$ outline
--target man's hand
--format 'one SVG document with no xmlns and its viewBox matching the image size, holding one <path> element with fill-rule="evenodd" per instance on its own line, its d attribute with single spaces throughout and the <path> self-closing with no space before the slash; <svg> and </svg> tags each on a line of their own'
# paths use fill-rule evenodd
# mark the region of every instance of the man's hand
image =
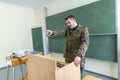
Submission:
<svg viewBox="0 0 120 80">
<path fill-rule="evenodd" d="M 81 60 L 81 58 L 77 56 L 76 56 L 74 60 L 74 63 L 76 67 L 80 64 Z"/>
<path fill-rule="evenodd" d="M 46 30 L 46 33 L 48 37 L 52 35 L 53 33 L 53 31 L 51 30 Z"/>
</svg>

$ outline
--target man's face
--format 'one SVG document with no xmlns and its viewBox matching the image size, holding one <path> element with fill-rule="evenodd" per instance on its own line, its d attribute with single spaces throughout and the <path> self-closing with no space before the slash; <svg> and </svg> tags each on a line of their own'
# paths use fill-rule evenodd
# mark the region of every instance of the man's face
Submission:
<svg viewBox="0 0 120 80">
<path fill-rule="evenodd" d="M 67 26 L 71 29 L 74 27 L 76 20 L 73 18 L 68 18 L 66 21 Z"/>
</svg>

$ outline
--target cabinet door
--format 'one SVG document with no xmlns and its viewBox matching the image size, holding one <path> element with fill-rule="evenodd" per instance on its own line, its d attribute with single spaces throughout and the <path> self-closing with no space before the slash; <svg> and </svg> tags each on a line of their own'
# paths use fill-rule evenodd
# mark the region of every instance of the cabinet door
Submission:
<svg viewBox="0 0 120 80">
<path fill-rule="evenodd" d="M 34 51 L 38 51 L 43 52 L 43 46 L 42 33 L 42 28 L 40 27 L 36 28 L 32 28 L 32 35 L 33 47 Z"/>
</svg>

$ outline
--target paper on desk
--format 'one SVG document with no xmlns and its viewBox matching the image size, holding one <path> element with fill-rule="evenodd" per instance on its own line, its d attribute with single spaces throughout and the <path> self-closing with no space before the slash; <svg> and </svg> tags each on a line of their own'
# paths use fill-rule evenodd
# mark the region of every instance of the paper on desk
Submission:
<svg viewBox="0 0 120 80">
<path fill-rule="evenodd" d="M 7 60 L 7 65 L 12 66 L 12 60 L 10 59 L 11 60 Z"/>
</svg>

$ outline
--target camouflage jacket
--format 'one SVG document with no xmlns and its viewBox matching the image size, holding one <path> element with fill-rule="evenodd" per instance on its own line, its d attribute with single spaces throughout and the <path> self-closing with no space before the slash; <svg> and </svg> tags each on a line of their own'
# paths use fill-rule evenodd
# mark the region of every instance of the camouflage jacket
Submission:
<svg viewBox="0 0 120 80">
<path fill-rule="evenodd" d="M 82 57 L 84 57 L 86 52 L 88 48 L 89 42 L 89 33 L 88 28 L 83 26 L 79 24 L 75 27 L 76 28 L 70 29 L 68 27 L 64 30 L 57 31 L 53 31 L 53 36 L 66 36 L 66 40 L 67 38 L 66 43 L 66 50 L 64 54 L 64 57 L 69 60 L 67 61 L 70 62 L 75 60 L 73 59 L 77 56 Z"/>
</svg>

